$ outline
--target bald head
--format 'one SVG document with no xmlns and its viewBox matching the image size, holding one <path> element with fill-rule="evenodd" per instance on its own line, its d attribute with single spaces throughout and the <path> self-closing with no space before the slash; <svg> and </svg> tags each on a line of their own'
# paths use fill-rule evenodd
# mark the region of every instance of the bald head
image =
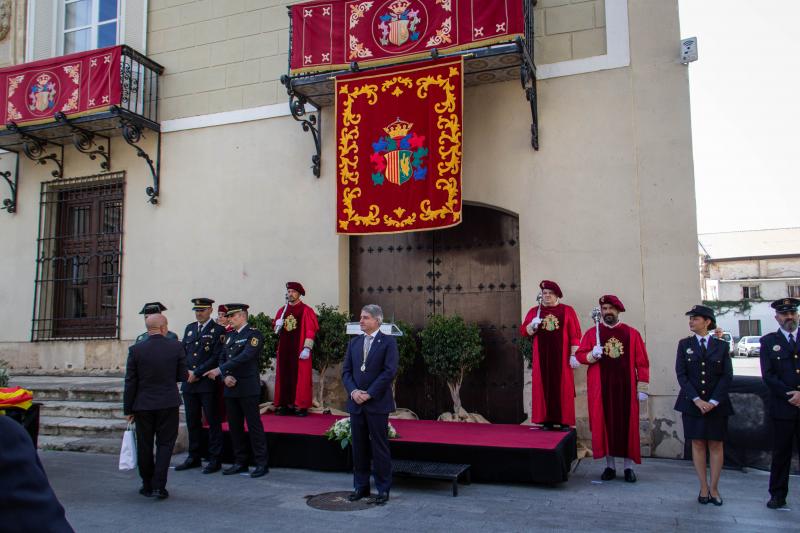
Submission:
<svg viewBox="0 0 800 533">
<path fill-rule="evenodd" d="M 159 314 L 147 315 L 145 319 L 145 324 L 147 329 L 147 333 L 150 335 L 160 334 L 164 335 L 167 331 L 167 326 L 168 322 L 166 316 Z"/>
</svg>

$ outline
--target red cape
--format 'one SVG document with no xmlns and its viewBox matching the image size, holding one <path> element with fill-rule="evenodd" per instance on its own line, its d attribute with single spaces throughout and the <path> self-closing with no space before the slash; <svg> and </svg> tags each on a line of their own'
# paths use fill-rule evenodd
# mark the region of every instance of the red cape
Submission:
<svg viewBox="0 0 800 533">
<path fill-rule="evenodd" d="M 589 365 L 587 376 L 587 390 L 590 428 L 592 436 L 592 450 L 594 458 L 601 458 L 607 455 L 608 445 L 607 431 L 603 408 L 601 374 L 599 367 L 591 356 L 592 350 L 596 343 L 596 327 L 592 327 L 586 332 L 581 341 L 576 357 L 581 363 Z M 645 393 L 649 379 L 649 360 L 643 340 L 639 332 L 626 324 L 621 323 L 614 328 L 624 327 L 629 329 L 630 347 L 629 367 L 631 388 L 629 392 L 630 404 L 630 411 L 628 427 L 628 443 L 629 459 L 641 464 L 641 455 L 639 431 L 639 402 L 636 394 L 641 387 Z"/>
<path fill-rule="evenodd" d="M 300 325 L 302 329 L 301 334 L 297 336 L 294 343 L 289 342 L 283 328 L 279 336 L 276 358 L 276 373 L 274 406 L 288 406 L 293 405 L 300 409 L 309 409 L 312 405 L 313 384 L 312 380 L 313 360 L 313 352 L 307 360 L 299 359 L 300 354 L 309 341 L 312 346 L 319 327 L 316 315 L 312 308 L 301 301 L 293 307 L 302 306 Z M 281 386 L 283 366 L 288 366 L 289 357 L 297 361 L 296 387 L 294 391 L 284 391 Z M 275 314 L 276 320 L 283 316 L 283 305 Z"/>
<path fill-rule="evenodd" d="M 561 354 L 555 354 L 560 358 L 561 366 L 561 384 L 560 391 L 561 413 L 560 421 L 548 419 L 547 406 L 544 396 L 542 374 L 540 366 L 540 356 L 537 335 L 534 331 L 532 346 L 532 401 L 531 420 L 535 423 L 551 422 L 575 426 L 575 408 L 574 403 L 575 393 L 573 372 L 569 364 L 571 346 L 578 346 L 581 334 L 579 322 L 573 307 L 560 303 L 564 308 L 564 323 L 561 329 L 563 337 Z M 527 332 L 527 326 L 536 316 L 538 306 L 534 306 L 527 314 L 520 328 L 521 336 L 530 337 Z M 545 318 L 544 312 L 547 308 L 543 306 L 543 314 L 541 318 Z"/>
</svg>

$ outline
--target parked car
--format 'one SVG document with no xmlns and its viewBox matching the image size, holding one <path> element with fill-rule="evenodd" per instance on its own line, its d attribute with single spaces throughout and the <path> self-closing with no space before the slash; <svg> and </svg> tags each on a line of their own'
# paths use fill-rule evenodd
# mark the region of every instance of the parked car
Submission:
<svg viewBox="0 0 800 533">
<path fill-rule="evenodd" d="M 744 336 L 738 341 L 736 352 L 739 357 L 758 357 L 760 354 L 760 336 Z"/>
<path fill-rule="evenodd" d="M 736 354 L 736 345 L 733 340 L 733 338 L 729 332 L 723 332 L 721 339 L 729 344 L 729 352 L 732 356 Z"/>
</svg>

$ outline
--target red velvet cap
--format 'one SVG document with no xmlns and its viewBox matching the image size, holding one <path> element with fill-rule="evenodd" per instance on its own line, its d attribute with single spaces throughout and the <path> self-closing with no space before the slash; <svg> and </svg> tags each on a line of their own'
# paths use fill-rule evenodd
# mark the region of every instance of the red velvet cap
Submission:
<svg viewBox="0 0 800 533">
<path fill-rule="evenodd" d="M 562 298 L 563 294 L 559 286 L 556 282 L 548 280 L 543 280 L 539 285 L 540 289 L 544 290 L 546 289 L 550 290 L 554 292 L 558 298 Z"/>
<path fill-rule="evenodd" d="M 303 286 L 299 282 L 295 282 L 294 281 L 290 282 L 287 282 L 286 287 L 288 289 L 292 289 L 301 294 L 299 295 L 305 296 L 305 291 Z"/>
<path fill-rule="evenodd" d="M 218 314 L 220 315 L 224 315 L 226 314 L 228 310 L 226 305 L 222 304 L 218 306 Z"/>
<path fill-rule="evenodd" d="M 617 308 L 621 312 L 625 312 L 626 310 L 622 302 L 617 296 L 613 295 L 603 295 L 599 300 L 599 304 L 601 305 L 605 304 L 609 304 Z"/>
</svg>

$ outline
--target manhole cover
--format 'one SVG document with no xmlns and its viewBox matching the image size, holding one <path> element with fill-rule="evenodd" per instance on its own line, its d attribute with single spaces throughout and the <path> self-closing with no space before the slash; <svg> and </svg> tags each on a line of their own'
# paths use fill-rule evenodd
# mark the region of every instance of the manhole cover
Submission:
<svg viewBox="0 0 800 533">
<path fill-rule="evenodd" d="M 355 502 L 350 502 L 348 499 L 350 492 L 330 492 L 307 497 L 307 504 L 316 509 L 328 511 L 356 511 L 368 509 L 372 506 L 369 498 L 363 498 Z"/>
</svg>

